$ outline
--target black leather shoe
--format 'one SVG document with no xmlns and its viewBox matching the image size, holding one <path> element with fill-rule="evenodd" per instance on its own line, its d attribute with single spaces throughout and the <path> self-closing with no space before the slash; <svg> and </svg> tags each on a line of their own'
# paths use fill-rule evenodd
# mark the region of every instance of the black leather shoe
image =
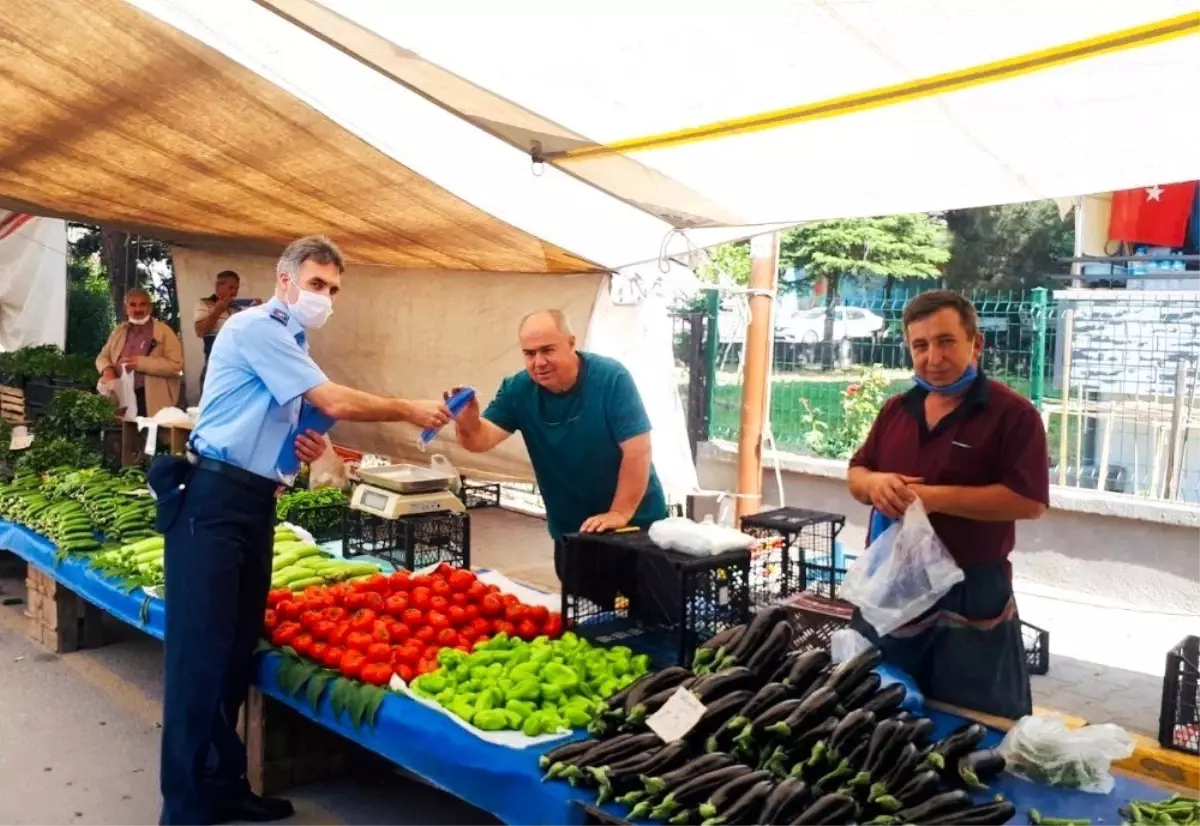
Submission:
<svg viewBox="0 0 1200 826">
<path fill-rule="evenodd" d="M 281 798 L 265 797 L 247 792 L 225 803 L 216 813 L 215 823 L 227 823 L 237 821 L 256 823 L 274 822 L 294 815 L 294 808 L 290 801 Z"/>
</svg>

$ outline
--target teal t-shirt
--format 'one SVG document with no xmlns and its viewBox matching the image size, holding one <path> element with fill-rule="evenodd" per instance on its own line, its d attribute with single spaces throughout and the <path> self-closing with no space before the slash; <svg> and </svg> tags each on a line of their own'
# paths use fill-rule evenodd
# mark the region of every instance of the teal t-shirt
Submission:
<svg viewBox="0 0 1200 826">
<path fill-rule="evenodd" d="M 541 388 L 524 370 L 505 379 L 483 416 L 501 429 L 522 434 L 546 509 L 549 533 L 556 539 L 578 530 L 588 517 L 607 512 L 613 502 L 622 455 L 619 444 L 651 430 L 651 425 L 631 375 L 617 360 L 581 351 L 580 375 L 573 389 L 559 395 Z M 668 515 L 662 486 L 652 466 L 646 493 L 629 524 L 644 528 Z"/>
</svg>

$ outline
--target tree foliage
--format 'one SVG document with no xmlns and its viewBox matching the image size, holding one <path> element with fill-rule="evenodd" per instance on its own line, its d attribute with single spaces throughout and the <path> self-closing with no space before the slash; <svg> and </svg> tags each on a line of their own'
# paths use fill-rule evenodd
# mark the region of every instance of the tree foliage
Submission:
<svg viewBox="0 0 1200 826">
<path fill-rule="evenodd" d="M 1061 219 L 1055 201 L 1046 200 L 1024 203 L 950 211 L 945 214 L 946 223 L 953 237 L 952 254 L 944 272 L 948 286 L 962 291 L 981 290 L 1019 290 L 1049 285 L 1048 274 L 1057 270 L 1054 258 L 1071 256 L 1074 248 L 1074 226 L 1071 218 Z"/>
<path fill-rule="evenodd" d="M 126 290 L 138 287 L 149 290 L 155 307 L 155 315 L 178 331 L 179 313 L 173 266 L 169 247 L 165 242 L 134 235 L 119 229 L 81 224 L 70 224 L 70 257 L 73 262 L 96 261 L 107 285 L 113 318 L 122 319 L 124 315 L 124 298 Z"/>
<path fill-rule="evenodd" d="M 698 267 L 698 275 L 702 280 L 715 283 L 726 277 L 732 279 L 734 283 L 743 286 L 748 285 L 751 266 L 750 246 L 748 240 L 721 245 L 708 251 L 708 255 Z"/>
</svg>

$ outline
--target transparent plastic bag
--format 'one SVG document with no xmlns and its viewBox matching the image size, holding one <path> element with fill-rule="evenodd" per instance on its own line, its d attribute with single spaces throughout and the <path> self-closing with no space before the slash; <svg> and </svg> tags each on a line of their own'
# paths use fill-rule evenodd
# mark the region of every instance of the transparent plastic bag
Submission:
<svg viewBox="0 0 1200 826">
<path fill-rule="evenodd" d="M 1033 782 L 1099 794 L 1107 794 L 1115 787 L 1110 765 L 1113 761 L 1127 758 L 1133 753 L 1134 744 L 1129 734 L 1120 726 L 1113 724 L 1090 725 L 1075 729 L 1070 729 L 1059 715 L 1024 716 L 1005 736 L 1000 746 L 1008 771 Z"/>
<path fill-rule="evenodd" d="M 134 371 L 118 367 L 118 377 L 112 380 L 105 380 L 102 376 L 97 384 L 97 392 L 113 400 L 121 414 L 124 421 L 137 421 L 137 411 L 135 377 Z"/>
<path fill-rule="evenodd" d="M 864 619 L 883 637 L 923 614 L 963 578 L 963 574 L 934 531 L 922 504 L 918 498 L 909 506 L 902 520 L 892 525 L 850 566 L 840 590 L 841 596 L 859 609 Z"/>
<path fill-rule="evenodd" d="M 844 628 L 832 633 L 830 640 L 830 653 L 832 662 L 836 664 L 843 662 L 872 647 L 871 642 L 852 628 Z"/>
<path fill-rule="evenodd" d="M 737 549 L 748 549 L 755 541 L 753 537 L 730 528 L 719 526 L 707 518 L 702 524 L 683 517 L 673 517 L 657 521 L 649 528 L 649 537 L 658 547 L 695 556 L 710 556 Z"/>
</svg>

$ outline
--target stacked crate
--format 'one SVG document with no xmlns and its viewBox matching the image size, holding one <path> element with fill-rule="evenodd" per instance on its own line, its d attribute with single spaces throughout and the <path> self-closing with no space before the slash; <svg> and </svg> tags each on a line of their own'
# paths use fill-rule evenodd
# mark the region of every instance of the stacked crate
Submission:
<svg viewBox="0 0 1200 826">
<path fill-rule="evenodd" d="M 55 653 L 69 653 L 80 649 L 97 647 L 103 644 L 102 622 L 103 614 L 100 609 L 82 599 L 30 564 L 26 576 L 28 632 L 31 638 Z"/>
</svg>

